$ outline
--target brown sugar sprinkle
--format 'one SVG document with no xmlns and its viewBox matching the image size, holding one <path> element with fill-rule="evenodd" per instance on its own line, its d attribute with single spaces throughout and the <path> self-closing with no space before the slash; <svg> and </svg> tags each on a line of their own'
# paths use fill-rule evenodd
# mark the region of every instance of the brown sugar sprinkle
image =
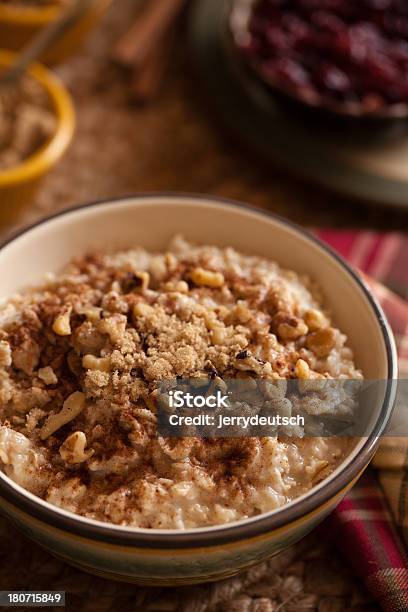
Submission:
<svg viewBox="0 0 408 612">
<path fill-rule="evenodd" d="M 286 503 L 310 488 L 322 454 L 328 456 L 328 473 L 334 469 L 346 452 L 340 441 L 317 439 L 300 442 L 282 432 L 275 438 L 240 437 L 205 439 L 190 437 L 168 440 L 157 435 L 157 388 L 161 379 L 200 378 L 220 386 L 224 379 L 236 377 L 266 383 L 282 378 L 311 377 L 359 377 L 344 335 L 334 328 L 315 293 L 311 282 L 258 257 L 242 255 L 233 250 L 194 245 L 175 237 L 166 253 L 151 254 L 140 248 L 114 254 L 92 253 L 74 259 L 60 274 L 50 277 L 46 284 L 9 301 L 0 312 L 0 465 L 11 477 L 50 502 L 77 513 L 100 520 L 137 527 L 186 528 L 227 522 L 269 510 Z M 22 439 L 42 470 L 33 471 L 33 461 L 15 465 L 14 445 Z M 285 410 L 291 410 L 291 402 L 282 395 Z"/>
</svg>

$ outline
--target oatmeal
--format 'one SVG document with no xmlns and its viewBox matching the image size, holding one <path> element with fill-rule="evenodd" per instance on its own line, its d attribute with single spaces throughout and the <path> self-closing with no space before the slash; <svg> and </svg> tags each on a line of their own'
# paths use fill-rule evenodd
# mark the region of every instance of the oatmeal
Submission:
<svg viewBox="0 0 408 612">
<path fill-rule="evenodd" d="M 40 83 L 27 74 L 22 78 L 17 86 L 8 87 L 0 94 L 0 171 L 5 170 L 20 163 L 32 155 L 47 142 L 54 132 L 56 127 L 55 115 L 50 108 L 50 101 L 47 93 Z"/>
<path fill-rule="evenodd" d="M 252 379 L 266 390 L 287 379 L 327 381 L 334 378 L 362 379 L 344 335 L 332 325 L 329 314 L 322 309 L 323 297 L 311 281 L 260 257 L 243 255 L 230 248 L 195 246 L 177 236 L 164 254 L 151 254 L 140 248 L 114 254 L 95 253 L 73 260 L 61 274 L 50 276 L 45 284 L 7 301 L 0 311 L 0 466 L 8 476 L 46 501 L 89 518 L 135 527 L 183 529 L 224 523 L 256 515 L 282 506 L 308 490 L 333 471 L 349 450 L 345 437 L 302 436 L 303 432 L 284 431 L 273 437 L 195 438 L 164 438 L 157 433 L 157 394 L 161 380 L 205 378 L 220 382 L 228 378 Z M 284 385 L 279 385 L 287 413 L 296 409 L 285 395 Z"/>
</svg>

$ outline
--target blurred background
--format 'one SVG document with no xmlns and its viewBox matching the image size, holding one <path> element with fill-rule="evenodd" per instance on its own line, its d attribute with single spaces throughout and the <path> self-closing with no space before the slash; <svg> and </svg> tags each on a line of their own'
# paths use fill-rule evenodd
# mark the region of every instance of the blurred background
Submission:
<svg viewBox="0 0 408 612">
<path fill-rule="evenodd" d="M 67 56 L 53 68 L 73 97 L 77 123 L 73 138 L 63 159 L 56 163 L 25 211 L 24 221 L 68 205 L 144 190 L 171 190 L 201 192 L 242 200 L 268 209 L 310 226 L 356 227 L 398 230 L 408 227 L 408 137 L 404 120 L 384 125 L 378 120 L 361 128 L 361 121 L 326 116 L 319 110 L 309 113 L 294 107 L 289 97 L 276 100 L 275 92 L 265 86 L 258 74 L 246 65 L 231 33 L 230 17 L 231 1 L 210 0 L 198 2 L 175 0 L 117 0 L 113 3 L 93 1 L 93 5 L 103 4 L 91 31 L 74 40 Z M 0 2 L 0 25 L 4 8 Z M 10 34 L 12 26 L 6 22 L 5 27 Z M 5 2 L 6 9 L 17 2 Z"/>
<path fill-rule="evenodd" d="M 261 0 L 86 0 L 66 30 L 42 57 L 49 69 L 29 69 L 34 80 L 47 92 L 48 100 L 23 76 L 10 85 L 0 78 L 0 235 L 68 206 L 143 191 L 196 192 L 237 199 L 284 216 L 319 232 L 344 253 L 354 248 L 354 263 L 375 260 L 377 275 L 402 296 L 407 295 L 408 246 L 404 234 L 408 227 L 408 9 L 405 0 Z M 62 588 L 71 595 L 68 608 L 79 610 L 223 610 L 257 612 L 314 610 L 321 612 L 379 610 L 328 538 L 317 534 L 257 570 L 219 585 L 167 591 L 116 585 L 87 575 L 52 559 L 0 521 L 2 570 L 0 588 Z M 39 32 L 56 22 L 69 4 L 68 0 L 0 0 L 0 46 L 21 53 Z M 18 57 L 0 53 L 0 65 L 9 68 Z"/>
</svg>

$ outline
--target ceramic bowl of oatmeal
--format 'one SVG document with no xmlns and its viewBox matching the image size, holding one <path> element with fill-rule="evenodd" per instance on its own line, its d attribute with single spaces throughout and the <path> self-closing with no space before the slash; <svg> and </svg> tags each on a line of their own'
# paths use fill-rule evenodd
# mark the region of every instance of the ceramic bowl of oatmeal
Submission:
<svg viewBox="0 0 408 612">
<path fill-rule="evenodd" d="M 22 211 L 31 201 L 45 175 L 55 166 L 65 153 L 72 139 L 75 125 L 75 116 L 73 104 L 70 95 L 60 80 L 51 72 L 40 64 L 34 64 L 17 85 L 6 89 L 0 98 L 0 226 L 14 223 Z M 0 70 L 8 66 L 14 59 L 14 54 L 0 50 Z"/>
<path fill-rule="evenodd" d="M 61 12 L 70 0 L 0 0 L 0 39 L 2 48 L 13 51 L 19 51 L 34 36 L 42 29 L 58 18 Z M 47 64 L 55 64 L 63 61 L 79 50 L 88 33 L 100 20 L 111 3 L 111 0 L 95 0 L 78 23 L 59 39 L 40 59 Z"/>
<path fill-rule="evenodd" d="M 278 217 L 238 204 L 203 196 L 148 195 L 91 204 L 49 217 L 11 239 L 0 250 L 0 508 L 22 531 L 59 556 L 84 569 L 109 577 L 144 584 L 189 584 L 228 577 L 280 551 L 305 535 L 336 506 L 370 461 L 390 417 L 394 399 L 391 385 L 370 400 L 369 419 L 359 437 L 325 435 L 315 424 L 325 417 L 347 419 L 358 409 L 347 396 L 338 401 L 329 393 L 334 381 L 391 380 L 396 379 L 396 356 L 393 338 L 383 312 L 364 283 L 346 263 L 307 232 Z M 287 417 L 298 415 L 300 403 L 307 410 L 304 425 L 279 428 L 267 434 L 200 437 L 190 430 L 179 438 L 168 437 L 158 428 L 161 386 L 187 379 L 194 385 L 222 386 L 228 378 L 261 390 L 258 417 L 268 407 Z M 305 401 L 307 383 L 323 385 L 326 395 Z M 239 397 L 245 415 L 254 408 L 254 401 Z M 302 390 L 299 399 L 289 393 L 292 383 Z"/>
</svg>

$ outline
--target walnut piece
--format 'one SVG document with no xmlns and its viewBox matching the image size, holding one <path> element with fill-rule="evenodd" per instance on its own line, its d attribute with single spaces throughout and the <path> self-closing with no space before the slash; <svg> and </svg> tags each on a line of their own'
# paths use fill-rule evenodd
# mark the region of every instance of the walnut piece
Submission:
<svg viewBox="0 0 408 612">
<path fill-rule="evenodd" d="M 102 357 L 98 358 L 90 354 L 84 356 L 82 360 L 82 364 L 85 369 L 96 370 L 107 372 L 110 370 L 110 357 Z"/>
<path fill-rule="evenodd" d="M 191 279 L 196 285 L 201 286 L 206 286 L 215 288 L 219 288 L 224 284 L 225 280 L 223 274 L 219 272 L 215 272 L 206 270 L 200 267 L 196 267 L 191 273 Z"/>
<path fill-rule="evenodd" d="M 52 385 L 57 383 L 58 379 L 53 370 L 50 366 L 45 367 L 41 368 L 38 371 L 38 377 L 47 385 Z"/>
<path fill-rule="evenodd" d="M 94 450 L 84 451 L 87 444 L 87 439 L 85 434 L 81 431 L 76 431 L 68 436 L 60 448 L 59 452 L 63 460 L 71 464 L 75 464 L 85 462 L 94 454 Z"/>
<path fill-rule="evenodd" d="M 306 346 L 318 357 L 326 357 L 331 351 L 334 347 L 336 342 L 336 332 L 332 327 L 327 327 L 327 328 L 319 330 L 308 335 L 306 342 Z"/>
<path fill-rule="evenodd" d="M 69 336 L 71 333 L 70 317 L 71 313 L 71 309 L 68 310 L 55 318 L 52 328 L 55 333 L 60 336 Z"/>
<path fill-rule="evenodd" d="M 40 433 L 40 437 L 43 441 L 64 425 L 76 418 L 85 408 L 85 394 L 77 391 L 67 397 L 60 412 L 56 414 L 51 414 L 42 428 Z"/>
<path fill-rule="evenodd" d="M 296 317 L 291 317 L 285 322 L 280 323 L 277 330 L 279 337 L 285 340 L 294 340 L 308 333 L 308 328 L 306 324 L 300 319 Z"/>
</svg>

